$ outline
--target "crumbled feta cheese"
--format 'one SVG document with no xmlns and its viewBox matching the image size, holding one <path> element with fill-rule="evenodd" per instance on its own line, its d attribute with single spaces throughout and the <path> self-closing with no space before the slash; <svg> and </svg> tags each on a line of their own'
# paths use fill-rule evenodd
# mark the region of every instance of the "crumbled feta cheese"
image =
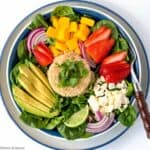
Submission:
<svg viewBox="0 0 150 150">
<path fill-rule="evenodd" d="M 99 97 L 98 100 L 99 106 L 103 106 L 107 104 L 108 102 L 108 100 L 106 96 L 102 96 L 104 97 Z"/>
<path fill-rule="evenodd" d="M 94 89 L 95 96 L 90 97 L 89 100 L 91 104 L 90 105 L 94 108 L 92 109 L 97 109 L 97 105 L 96 107 L 97 104 L 101 112 L 108 113 L 112 112 L 115 109 L 124 109 L 128 106 L 129 102 L 129 98 L 126 96 L 127 90 L 127 86 L 125 81 L 124 80 L 119 83 L 116 84 L 112 83 L 106 83 L 104 77 L 102 76 L 99 78 L 98 78 L 95 84 Z M 116 89 L 114 88 L 118 88 L 121 90 L 115 90 Z M 96 102 L 95 104 L 94 100 L 95 98 Z M 110 90 L 113 89 L 115 89 L 114 90 Z M 103 82 L 105 83 L 102 83 Z"/>
<path fill-rule="evenodd" d="M 94 112 L 99 110 L 99 106 L 97 98 L 95 96 L 91 95 L 88 100 L 88 102 L 92 110 L 93 112 L 94 110 Z"/>
<path fill-rule="evenodd" d="M 116 87 L 114 83 L 109 83 L 108 86 L 109 89 L 114 89 Z"/>
</svg>

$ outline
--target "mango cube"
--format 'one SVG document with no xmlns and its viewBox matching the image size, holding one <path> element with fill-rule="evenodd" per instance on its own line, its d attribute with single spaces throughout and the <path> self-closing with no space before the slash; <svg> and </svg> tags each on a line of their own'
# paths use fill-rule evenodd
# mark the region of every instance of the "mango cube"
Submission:
<svg viewBox="0 0 150 150">
<path fill-rule="evenodd" d="M 86 40 L 88 35 L 89 35 L 90 31 L 90 30 L 86 25 L 82 24 L 80 24 L 79 27 L 79 31 L 74 34 L 74 36 L 78 38 L 80 40 L 85 41 Z"/>
<path fill-rule="evenodd" d="M 64 42 L 70 38 L 70 34 L 67 29 L 57 29 L 57 33 L 56 38 L 57 39 L 62 42 Z"/>
<path fill-rule="evenodd" d="M 54 16 L 53 17 L 52 15 L 51 20 L 53 27 L 57 28 L 58 26 L 58 18 Z"/>
<path fill-rule="evenodd" d="M 55 38 L 56 36 L 56 29 L 50 26 L 50 28 L 49 26 L 46 32 L 46 35 L 49 37 Z"/>
<path fill-rule="evenodd" d="M 55 48 L 61 51 L 66 51 L 67 49 L 67 45 L 66 47 L 65 43 L 62 43 L 57 41 L 55 44 Z"/>
<path fill-rule="evenodd" d="M 87 17 L 81 17 L 80 23 L 83 24 L 84 24 L 91 27 L 95 24 L 95 20 L 92 19 Z"/>
<path fill-rule="evenodd" d="M 70 23 L 69 32 L 77 32 L 78 28 L 78 26 L 77 22 L 74 22 L 74 21 Z"/>
<path fill-rule="evenodd" d="M 58 21 L 59 26 L 57 26 L 61 29 L 68 29 L 70 24 L 70 18 L 68 17 L 60 17 Z"/>
<path fill-rule="evenodd" d="M 73 50 L 77 48 L 78 44 L 78 42 L 77 38 L 73 38 L 69 40 L 66 42 L 66 44 L 69 50 Z"/>
</svg>

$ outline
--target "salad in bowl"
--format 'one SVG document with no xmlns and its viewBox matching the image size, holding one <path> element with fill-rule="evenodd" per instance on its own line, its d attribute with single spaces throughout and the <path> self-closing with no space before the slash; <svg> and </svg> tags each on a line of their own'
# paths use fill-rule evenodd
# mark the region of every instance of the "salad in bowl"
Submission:
<svg viewBox="0 0 150 150">
<path fill-rule="evenodd" d="M 111 20 L 107 19 L 96 20 L 90 16 L 79 13 L 69 6 L 58 6 L 46 17 L 40 14 L 36 14 L 28 28 L 28 34 L 17 44 L 17 62 L 12 69 L 10 73 L 11 86 L 13 97 L 18 106 L 21 111 L 20 118 L 23 122 L 32 127 L 41 129 L 45 131 L 53 131 L 58 132 L 65 138 L 71 140 L 82 138 L 88 138 L 96 134 L 104 132 L 112 126 L 118 121 L 125 126 L 129 127 L 133 124 L 136 118 L 136 112 L 134 106 L 131 105 L 131 98 L 134 92 L 131 80 L 130 69 L 132 57 L 130 53 L 130 48 L 128 42 L 119 31 L 116 25 Z"/>
</svg>

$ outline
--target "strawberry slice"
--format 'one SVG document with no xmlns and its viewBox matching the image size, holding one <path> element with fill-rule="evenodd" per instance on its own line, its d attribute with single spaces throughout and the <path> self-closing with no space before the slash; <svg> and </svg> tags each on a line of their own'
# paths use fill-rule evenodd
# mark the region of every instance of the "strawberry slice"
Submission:
<svg viewBox="0 0 150 150">
<path fill-rule="evenodd" d="M 100 67 L 99 74 L 104 76 L 104 77 L 106 81 L 106 82 L 110 83 L 111 82 L 115 83 L 119 82 L 127 77 L 130 73 L 130 64 L 129 64 L 125 61 L 119 61 L 121 62 L 117 62 L 108 64 L 104 64 Z"/>
<path fill-rule="evenodd" d="M 112 73 L 105 75 L 104 76 L 105 79 L 107 83 L 116 83 L 120 82 L 126 78 L 127 78 L 130 73 L 130 68 L 131 67 L 127 68 L 123 70 L 123 69 L 117 73 Z"/>
<path fill-rule="evenodd" d="M 112 37 L 111 39 L 103 40 L 93 44 L 90 46 L 86 48 L 86 51 L 89 56 L 94 60 L 94 62 L 98 64 L 99 63 L 103 61 L 103 60 L 108 54 L 111 50 L 115 42 L 115 41 Z"/>
<path fill-rule="evenodd" d="M 48 56 L 37 50 L 34 50 L 33 53 L 35 57 L 37 62 L 42 66 L 46 66 L 52 63 L 52 61 L 53 61 L 51 57 Z"/>
<path fill-rule="evenodd" d="M 103 26 L 91 34 L 87 40 L 86 40 L 84 44 L 85 44 L 85 47 L 91 46 L 93 44 L 100 41 L 107 39 L 109 39 L 110 35 L 111 35 L 112 31 L 111 29 L 104 26 Z"/>
<path fill-rule="evenodd" d="M 121 61 L 119 62 L 107 64 L 102 64 L 100 70 L 99 69 L 100 72 L 99 73 L 103 75 L 106 74 L 116 71 L 130 67 L 129 66 L 129 64 L 125 61 Z"/>
<path fill-rule="evenodd" d="M 125 60 L 125 59 L 127 56 L 127 51 L 120 51 L 122 52 L 117 52 L 107 57 L 103 60 L 102 64 L 107 64 L 117 62 L 124 60 Z"/>
</svg>

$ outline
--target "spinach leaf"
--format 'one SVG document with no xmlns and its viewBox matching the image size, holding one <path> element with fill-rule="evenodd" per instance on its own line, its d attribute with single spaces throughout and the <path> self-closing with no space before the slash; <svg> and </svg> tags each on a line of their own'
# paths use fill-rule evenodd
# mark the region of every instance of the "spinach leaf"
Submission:
<svg viewBox="0 0 150 150">
<path fill-rule="evenodd" d="M 33 19 L 33 20 L 29 26 L 28 27 L 29 30 L 33 30 L 40 27 L 43 27 L 47 29 L 48 27 L 48 23 L 46 22 L 44 18 L 41 14 L 37 14 Z"/>
<path fill-rule="evenodd" d="M 131 97 L 132 96 L 134 92 L 133 83 L 130 82 L 126 80 L 125 83 L 126 81 L 127 87 L 127 91 L 126 96 Z"/>
<path fill-rule="evenodd" d="M 74 87 L 79 83 L 80 79 L 87 76 L 89 72 L 88 71 L 84 66 L 83 62 L 81 61 L 76 61 L 66 60 L 66 61 L 59 65 L 60 64 L 57 64 L 59 68 L 60 66 L 61 70 L 59 74 L 59 86 L 64 87 L 70 87 L 68 86 Z"/>
<path fill-rule="evenodd" d="M 50 38 L 47 39 L 46 42 L 48 45 L 55 45 L 56 39 L 50 37 Z"/>
<path fill-rule="evenodd" d="M 28 54 L 26 44 L 26 40 L 24 39 L 20 41 L 17 48 L 17 55 L 19 60 L 21 60 L 27 58 Z"/>
<path fill-rule="evenodd" d="M 96 23 L 92 28 L 92 30 L 93 32 L 98 29 L 102 26 L 105 26 L 111 29 L 112 29 L 112 36 L 116 41 L 118 39 L 119 33 L 116 26 L 112 21 L 104 19 L 105 20 L 101 20 Z"/>
<path fill-rule="evenodd" d="M 80 109 L 83 108 L 87 105 L 87 99 L 88 101 L 87 97 L 83 96 L 85 95 L 79 95 L 81 96 L 74 97 L 72 100 L 72 104 L 77 105 Z"/>
<path fill-rule="evenodd" d="M 23 111 L 20 116 L 21 120 L 28 125 L 35 128 L 45 128 L 47 125 L 49 121 L 49 119 L 47 118 L 40 117 L 29 113 L 24 111 Z"/>
<path fill-rule="evenodd" d="M 72 20 L 70 21 L 79 21 L 80 20 L 80 16 L 74 12 L 73 8 L 72 8 L 68 6 L 59 6 L 55 8 L 51 15 L 54 16 L 59 17 L 63 17 L 63 16 L 68 17 Z"/>
<path fill-rule="evenodd" d="M 19 84 L 17 79 L 19 72 L 19 68 L 18 70 L 19 65 L 24 63 L 24 60 L 21 60 L 21 61 L 17 63 L 11 71 L 10 74 L 10 79 L 11 83 L 19 86 Z"/>
<path fill-rule="evenodd" d="M 63 116 L 59 116 L 59 117 L 52 118 L 49 122 L 45 128 L 46 129 L 52 130 L 53 129 L 61 123 L 63 119 Z"/>
<path fill-rule="evenodd" d="M 122 124 L 128 127 L 129 127 L 133 124 L 136 119 L 136 112 L 134 107 L 130 105 L 121 113 L 120 114 L 118 118 L 118 119 L 120 122 Z"/>
<path fill-rule="evenodd" d="M 63 124 L 59 125 L 57 128 L 58 132 L 64 137 L 71 140 L 79 138 L 85 135 L 86 132 L 85 131 L 87 125 L 85 124 L 87 123 L 85 123 L 81 125 L 76 128 L 70 128 L 66 126 Z"/>
<path fill-rule="evenodd" d="M 113 49 L 113 52 L 116 52 L 124 50 L 128 51 L 129 48 L 128 43 L 124 38 L 119 38 L 116 42 L 116 43 Z"/>
<path fill-rule="evenodd" d="M 64 121 L 68 120 L 68 118 L 70 118 L 75 112 L 79 111 L 79 107 L 77 105 L 71 104 L 64 110 L 63 109 L 61 113 L 64 118 Z"/>
</svg>

